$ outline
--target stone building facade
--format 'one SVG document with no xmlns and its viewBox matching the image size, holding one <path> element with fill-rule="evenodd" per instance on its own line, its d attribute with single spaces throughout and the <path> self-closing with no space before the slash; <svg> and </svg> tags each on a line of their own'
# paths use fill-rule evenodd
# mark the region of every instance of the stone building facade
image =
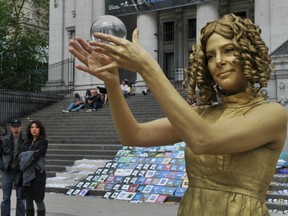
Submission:
<svg viewBox="0 0 288 216">
<path fill-rule="evenodd" d="M 191 50 L 192 44 L 196 42 L 201 28 L 209 21 L 216 19 L 226 13 L 234 13 L 244 17 L 248 17 L 261 27 L 262 31 L 262 36 L 270 50 L 276 70 L 266 90 L 269 96 L 269 100 L 280 102 L 283 106 L 288 107 L 288 5 L 288 1 L 284 0 L 185 0 L 180 1 L 166 0 L 105 0 L 83 0 L 79 1 L 75 0 L 50 0 L 50 24 L 49 47 L 49 80 L 46 88 L 58 86 L 60 90 L 63 86 L 72 85 L 75 91 L 84 91 L 97 85 L 103 85 L 102 81 L 85 73 L 77 71 L 74 67 L 74 61 L 72 55 L 68 52 L 69 40 L 79 36 L 86 40 L 90 40 L 90 26 L 97 17 L 107 14 L 113 15 L 119 17 L 125 24 L 128 32 L 127 39 L 131 39 L 132 30 L 137 27 L 139 28 L 141 45 L 158 61 L 167 77 L 174 83 L 181 82 L 183 78 L 183 71 L 187 64 L 189 54 Z M 145 85 L 144 81 L 140 75 L 135 73 L 125 73 L 125 71 L 121 71 L 122 78 L 127 78 L 135 82 L 136 92 L 140 92 Z M 70 59 L 72 66 L 63 63 Z"/>
</svg>

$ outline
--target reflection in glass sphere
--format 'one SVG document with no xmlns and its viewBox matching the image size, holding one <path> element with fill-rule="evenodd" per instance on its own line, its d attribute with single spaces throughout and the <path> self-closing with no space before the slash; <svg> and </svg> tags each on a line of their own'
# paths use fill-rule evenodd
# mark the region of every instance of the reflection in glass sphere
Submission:
<svg viewBox="0 0 288 216">
<path fill-rule="evenodd" d="M 118 18 L 114 16 L 108 15 L 104 15 L 99 17 L 92 23 L 90 30 L 90 35 L 93 40 L 97 40 L 99 41 L 93 34 L 97 32 L 102 33 L 109 34 L 122 38 L 126 38 L 127 32 L 127 30 L 123 22 Z"/>
</svg>

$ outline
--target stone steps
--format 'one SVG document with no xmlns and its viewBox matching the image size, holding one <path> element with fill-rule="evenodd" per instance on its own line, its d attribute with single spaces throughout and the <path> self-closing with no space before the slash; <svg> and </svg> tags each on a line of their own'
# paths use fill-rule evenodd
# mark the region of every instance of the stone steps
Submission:
<svg viewBox="0 0 288 216">
<path fill-rule="evenodd" d="M 81 144 L 81 147 L 84 149 L 101 150 L 114 150 L 112 151 L 119 149 L 120 145 L 111 144 L 111 145 L 108 144 L 104 145 L 86 144 Z M 77 150 L 79 149 L 79 145 L 75 143 L 63 144 L 54 144 L 54 143 L 49 145 L 49 148 L 52 148 L 54 150 L 66 149 Z"/>
<path fill-rule="evenodd" d="M 109 105 L 105 105 L 96 112 L 86 112 L 82 110 L 76 113 L 62 113 L 62 109 L 65 109 L 69 103 L 69 99 L 65 99 L 22 118 L 24 130 L 30 119 L 36 119 L 42 121 L 45 127 L 48 136 L 49 144 L 46 158 L 47 170 L 47 192 L 52 192 L 67 193 L 67 187 L 75 185 L 80 179 L 86 177 L 89 172 L 94 172 L 99 164 L 99 162 L 113 160 L 117 151 L 120 149 L 121 145 L 115 128 L 111 116 Z M 164 115 L 151 94 L 145 96 L 141 95 L 137 95 L 126 99 L 135 117 L 138 121 L 143 122 L 163 117 Z M 287 175 L 283 175 L 275 174 L 268 193 L 267 194 L 267 207 L 272 211 L 284 212 L 288 207 L 285 203 L 285 200 L 288 200 L 288 196 L 282 192 L 288 189 L 288 179 Z M 82 165 L 93 164 L 88 168 Z"/>
<path fill-rule="evenodd" d="M 115 157 L 111 154 L 110 155 L 102 154 L 93 155 L 89 155 L 69 154 L 65 155 L 61 154 L 53 154 L 49 155 L 49 154 L 45 157 L 49 160 L 63 160 L 67 161 L 68 159 L 70 162 L 70 166 L 75 160 L 79 160 L 84 158 L 87 159 L 92 159 L 90 160 L 97 159 L 111 159 Z M 63 166 L 63 170 L 65 170 L 65 166 Z M 48 163 L 47 165 L 49 165 Z"/>
<path fill-rule="evenodd" d="M 55 170 L 65 170 L 65 166 L 72 165 L 75 160 L 79 160 L 85 158 L 92 160 L 95 159 L 112 159 L 121 146 L 111 115 L 108 103 L 96 112 L 87 112 L 83 109 L 78 112 L 62 113 L 62 110 L 70 103 L 68 98 L 61 101 L 26 117 L 30 119 L 37 119 L 43 122 L 45 126 L 48 135 L 49 145 L 46 157 L 47 161 L 47 165 L 51 166 L 51 171 L 56 164 L 60 167 L 55 167 Z M 126 99 L 136 119 L 141 122 L 153 120 L 164 116 L 152 95 L 147 95 L 148 97 L 141 95 L 137 95 Z"/>
<path fill-rule="evenodd" d="M 112 160 L 121 146 L 111 115 L 109 107 L 109 104 L 103 105 L 103 108 L 99 109 L 95 112 L 85 112 L 85 108 L 78 112 L 62 113 L 62 110 L 66 108 L 70 103 L 70 98 L 64 98 L 64 99 L 56 103 L 50 105 L 38 111 L 25 116 L 22 118 L 23 130 L 24 135 L 27 125 L 29 124 L 29 120 L 40 120 L 45 127 L 49 143 L 46 158 L 47 170 L 48 168 L 47 177 L 55 177 L 57 173 L 65 171 L 68 166 L 72 166 L 75 161 L 84 159 L 93 160 Z M 136 119 L 140 122 L 144 122 L 163 117 L 163 113 L 157 104 L 152 94 L 144 96 L 140 94 L 126 99 Z"/>
</svg>

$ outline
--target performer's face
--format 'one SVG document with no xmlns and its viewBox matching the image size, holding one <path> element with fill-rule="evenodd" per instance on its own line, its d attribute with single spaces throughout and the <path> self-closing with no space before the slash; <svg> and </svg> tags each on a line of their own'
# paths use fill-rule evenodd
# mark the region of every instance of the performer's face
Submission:
<svg viewBox="0 0 288 216">
<path fill-rule="evenodd" d="M 213 33 L 207 41 L 206 48 L 206 54 L 208 62 L 208 68 L 210 73 L 214 80 L 226 93 L 233 94 L 237 93 L 242 92 L 246 89 L 247 85 L 247 81 L 243 74 L 241 66 L 237 56 L 238 51 L 232 42 L 232 40 L 227 39 L 216 33 Z"/>
</svg>

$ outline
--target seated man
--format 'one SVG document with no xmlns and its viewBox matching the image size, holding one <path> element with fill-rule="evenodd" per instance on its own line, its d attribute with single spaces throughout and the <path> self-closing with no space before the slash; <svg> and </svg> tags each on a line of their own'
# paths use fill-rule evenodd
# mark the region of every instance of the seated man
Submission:
<svg viewBox="0 0 288 216">
<path fill-rule="evenodd" d="M 85 104 L 84 105 L 84 100 L 82 96 L 78 93 L 75 93 L 74 96 L 74 101 L 70 103 L 68 107 L 67 106 L 66 110 L 62 110 L 63 113 L 72 112 L 78 112 Z"/>
<path fill-rule="evenodd" d="M 103 101 L 104 104 L 107 104 L 108 100 L 108 96 L 107 91 L 105 87 L 101 87 L 97 86 L 97 88 L 101 95 L 102 94 L 104 96 Z"/>
<path fill-rule="evenodd" d="M 88 102 L 86 101 L 92 97 L 92 93 L 90 89 L 86 90 L 86 92 L 84 96 L 84 100 L 86 104 Z"/>
<path fill-rule="evenodd" d="M 87 108 L 86 112 L 97 111 L 98 108 L 102 108 L 102 100 L 101 95 L 96 91 L 98 90 L 93 90 L 92 92 L 92 96 L 88 99 L 86 105 L 88 109 Z"/>
</svg>

